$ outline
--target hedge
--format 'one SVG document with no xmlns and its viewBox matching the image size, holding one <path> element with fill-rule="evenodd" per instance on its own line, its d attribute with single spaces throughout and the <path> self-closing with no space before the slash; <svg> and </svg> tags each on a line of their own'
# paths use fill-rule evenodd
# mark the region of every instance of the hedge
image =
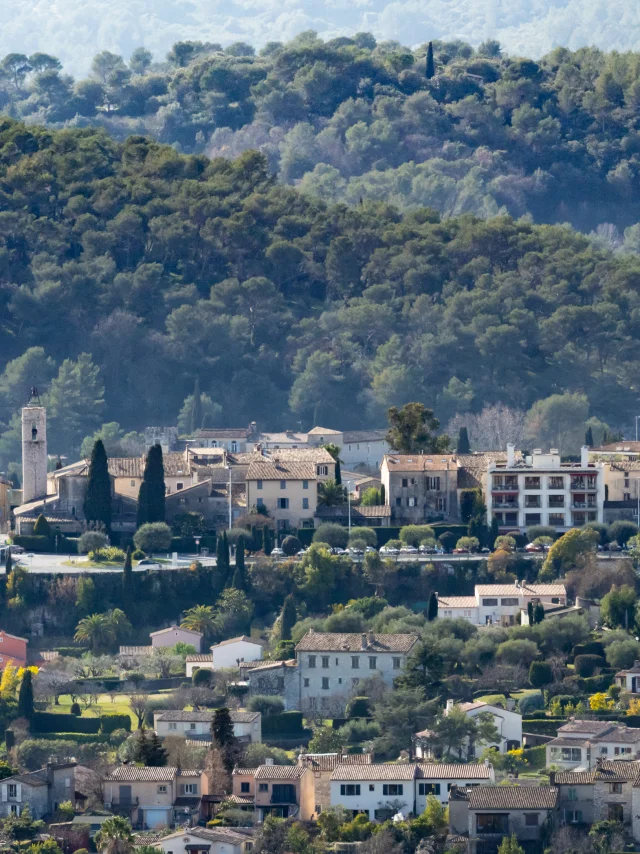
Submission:
<svg viewBox="0 0 640 854">
<path fill-rule="evenodd" d="M 602 674 L 598 676 L 588 677 L 584 678 L 580 677 L 576 677 L 576 683 L 581 691 L 590 694 L 600 692 L 606 692 L 611 685 L 613 684 L 615 676 L 614 672 L 607 674 Z"/>
<path fill-rule="evenodd" d="M 595 670 L 606 666 L 606 661 L 601 655 L 583 654 L 575 657 L 574 664 L 575 672 L 581 677 L 588 678 L 593 676 Z"/>
<path fill-rule="evenodd" d="M 52 650 L 55 652 L 58 652 L 60 656 L 67 657 L 81 658 L 84 654 L 90 651 L 90 647 L 56 647 Z"/>
<path fill-rule="evenodd" d="M 33 535 L 12 535 L 12 544 L 23 547 L 28 552 L 46 553 L 55 551 L 55 530 L 54 537 L 50 538 L 45 536 Z M 57 552 L 60 554 L 77 554 L 77 540 L 68 539 L 59 533 Z"/>
<path fill-rule="evenodd" d="M 295 710 L 263 718 L 262 723 L 262 735 L 283 736 L 281 735 L 294 736 L 297 734 L 303 734 L 304 730 L 303 723 L 303 713 Z"/>
<path fill-rule="evenodd" d="M 604 658 L 605 654 L 605 650 L 603 644 L 597 641 L 591 641 L 580 644 L 576 644 L 573 649 L 571 654 L 574 658 L 581 655 L 596 655 Z"/>
<path fill-rule="evenodd" d="M 527 763 L 526 770 L 534 770 L 544 768 L 546 765 L 546 745 L 539 745 L 531 748 L 525 748 L 523 752 L 523 757 Z"/>
<path fill-rule="evenodd" d="M 170 551 L 174 552 L 194 554 L 198 552 L 198 548 L 193 537 L 172 537 Z M 216 548 L 216 537 L 212 535 L 203 535 L 200 539 L 200 549 L 204 548 L 208 548 L 210 552 L 215 552 Z"/>
<path fill-rule="evenodd" d="M 61 714 L 36 712 L 32 718 L 31 729 L 33 733 L 93 733 L 98 734 L 100 730 L 101 720 L 98 718 L 84 718 L 69 714 Z"/>
<path fill-rule="evenodd" d="M 100 716 L 100 732 L 103 734 L 109 734 L 119 729 L 131 730 L 131 717 L 127 714 L 123 714 L 115 713 L 113 714 L 105 714 Z"/>
<path fill-rule="evenodd" d="M 559 727 L 563 726 L 566 722 L 566 718 L 557 718 L 552 720 L 548 719 L 544 720 L 538 719 L 527 719 L 522 721 L 522 728 L 523 732 L 527 732 L 539 735 L 548 735 L 555 736 Z"/>
</svg>

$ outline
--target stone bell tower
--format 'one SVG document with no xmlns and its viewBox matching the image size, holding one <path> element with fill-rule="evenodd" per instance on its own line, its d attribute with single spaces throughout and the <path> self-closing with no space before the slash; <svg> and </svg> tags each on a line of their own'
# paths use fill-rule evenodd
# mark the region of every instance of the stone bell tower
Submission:
<svg viewBox="0 0 640 854">
<path fill-rule="evenodd" d="M 47 492 L 47 449 L 46 426 L 46 409 L 41 405 L 38 390 L 34 386 L 31 390 L 29 404 L 22 409 L 22 462 L 23 504 L 44 497 Z"/>
</svg>

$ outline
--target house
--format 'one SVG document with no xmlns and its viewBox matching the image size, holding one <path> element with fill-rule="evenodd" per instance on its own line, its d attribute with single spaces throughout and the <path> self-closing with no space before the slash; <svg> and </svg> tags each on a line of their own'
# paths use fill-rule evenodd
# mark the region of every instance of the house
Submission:
<svg viewBox="0 0 640 854">
<path fill-rule="evenodd" d="M 527 608 L 529 602 L 560 606 L 566 605 L 566 587 L 562 584 L 529 584 L 524 582 L 509 584 L 475 585 L 473 596 L 438 596 L 438 617 L 448 619 L 464 619 L 475 625 L 496 625 L 509 626 L 515 624 L 519 613 Z"/>
<path fill-rule="evenodd" d="M 207 775 L 198 770 L 186 770 L 173 767 L 142 767 L 131 765 L 122 765 L 112 769 L 104 780 L 104 807 L 130 820 L 135 829 L 155 829 L 187 823 L 192 824 L 199 820 L 202 795 L 208 792 Z"/>
<path fill-rule="evenodd" d="M 508 444 L 506 462 L 499 461 L 488 463 L 488 486 L 485 498 L 487 509 L 487 525 L 496 519 L 501 529 L 525 531 L 533 525 L 548 525 L 561 532 L 592 522 L 602 522 L 605 496 L 605 484 L 603 463 L 589 461 L 589 448 L 582 446 L 580 463 L 563 463 L 558 450 L 554 449 L 544 455 L 539 448 L 523 459 L 517 459 L 514 445 Z"/>
<path fill-rule="evenodd" d="M 245 635 L 228 639 L 217 644 L 211 647 L 213 666 L 215 670 L 238 667 L 241 662 L 250 662 L 262 660 L 264 644 Z"/>
<path fill-rule="evenodd" d="M 204 428 L 195 431 L 190 444 L 197 447 L 208 448 L 221 448 L 233 453 L 240 453 L 252 450 L 257 434 L 257 424 L 253 421 L 248 428 Z"/>
<path fill-rule="evenodd" d="M 325 522 L 334 522 L 348 527 L 350 519 L 351 526 L 389 527 L 391 523 L 391 507 L 387 505 L 372 505 L 368 506 L 362 505 L 356 506 L 352 504 L 350 508 L 347 504 L 335 506 L 318 506 L 315 514 L 316 526 Z"/>
<path fill-rule="evenodd" d="M 75 799 L 75 762 L 57 764 L 50 763 L 45 767 L 34 772 L 14 775 L 2 780 L 0 791 L 0 817 L 19 816 L 22 812 L 24 806 L 28 805 L 34 819 L 39 820 L 51 815 L 56 811 L 60 803 Z"/>
<path fill-rule="evenodd" d="M 173 626 L 150 633 L 151 642 L 153 648 L 166 647 L 173 647 L 178 643 L 182 643 L 196 647 L 196 652 L 200 652 L 202 637 L 202 633 L 174 625 Z"/>
<path fill-rule="evenodd" d="M 386 503 L 390 505 L 393 520 L 399 525 L 418 524 L 441 519 L 457 519 L 457 495 L 458 465 L 455 455 L 439 454 L 386 454 L 383 459 L 380 471 L 381 481 L 385 488 Z"/>
<path fill-rule="evenodd" d="M 24 638 L 10 634 L 0 629 L 0 671 L 10 664 L 16 667 L 24 667 L 27 663 L 27 652 L 28 640 Z"/>
<path fill-rule="evenodd" d="M 455 834 L 468 834 L 467 854 L 486 854 L 496 851 L 504 838 L 515 834 L 519 843 L 524 846 L 532 846 L 532 850 L 537 850 L 537 846 L 556 823 L 558 807 L 558 788 L 550 786 L 503 786 L 486 785 L 471 788 L 451 790 L 449 805 L 450 833 Z"/>
<path fill-rule="evenodd" d="M 332 773 L 330 780 L 331 805 L 344 807 L 355 815 L 363 813 L 373 820 L 385 821 L 400 811 L 404 816 L 421 814 L 425 809 L 428 796 L 433 794 L 444 805 L 448 803 L 449 792 L 453 786 L 490 784 L 495 779 L 492 766 L 483 764 L 446 764 L 434 763 L 406 764 L 392 763 L 366 764 L 340 763 Z"/>
<path fill-rule="evenodd" d="M 281 533 L 297 528 L 314 527 L 314 517 L 318 501 L 318 484 L 335 477 L 335 461 L 324 448 L 315 449 L 266 451 L 249 465 L 246 477 L 246 503 L 248 508 L 264 509 L 275 520 L 277 529 Z"/>
<path fill-rule="evenodd" d="M 309 821 L 316 816 L 313 772 L 307 767 L 302 765 L 285 766 L 275 765 L 272 761 L 253 769 L 235 768 L 232 775 L 232 795 L 235 802 L 246 809 L 253 807 L 257 821 L 261 822 L 269 815 L 281 818 L 294 818 L 301 821 Z"/>
<path fill-rule="evenodd" d="M 308 766 L 313 773 L 315 790 L 315 813 L 319 814 L 331 805 L 331 789 L 330 784 L 331 776 L 338 766 L 346 764 L 361 765 L 370 765 L 373 761 L 373 753 L 360 753 L 356 754 L 338 753 L 315 754 L 303 753 L 298 756 L 298 764 Z"/>
<path fill-rule="evenodd" d="M 624 690 L 633 693 L 640 693 L 640 661 L 635 661 L 632 667 L 628 669 L 619 671 L 615 675 L 615 684 L 619 686 Z"/>
<path fill-rule="evenodd" d="M 363 430 L 361 431 L 345 431 L 342 437 L 340 457 L 347 469 L 351 467 L 370 472 L 379 472 L 385 455 L 390 453 L 390 448 L 386 438 L 387 430 Z"/>
<path fill-rule="evenodd" d="M 604 522 L 608 524 L 621 519 L 638 523 L 638 501 L 640 482 L 640 460 L 637 453 L 633 451 L 633 456 L 609 456 L 603 455 L 599 457 L 603 462 L 606 493 L 604 505 Z"/>
<path fill-rule="evenodd" d="M 164 455 L 177 450 L 178 446 L 178 432 L 177 427 L 172 426 L 156 427 L 151 426 L 144 429 L 144 444 L 147 451 L 154 445 L 159 444 Z"/>
<path fill-rule="evenodd" d="M 546 743 L 546 761 L 548 766 L 553 764 L 567 770 L 578 769 L 586 770 L 595 768 L 598 759 L 612 759 L 625 757 L 631 759 L 640 758 L 640 730 L 609 721 L 588 721 L 572 719 L 557 730 L 557 737 Z"/>
<path fill-rule="evenodd" d="M 510 750 L 519 749 L 522 745 L 522 715 L 512 710 L 489 704 L 483 701 L 457 703 L 453 700 L 449 699 L 446 704 L 445 715 L 453 709 L 457 709 L 465 713 L 468 718 L 474 718 L 481 714 L 491 714 L 495 726 L 499 734 L 499 740 L 493 744 L 480 743 L 474 744 L 467 743 L 462 750 L 461 757 L 470 760 L 487 747 L 496 747 L 500 753 L 505 753 Z M 429 758 L 433 755 L 428 731 L 426 730 L 414 736 L 415 753 L 418 758 Z"/>
<path fill-rule="evenodd" d="M 552 773 L 550 783 L 558 788 L 560 816 L 562 823 L 570 825 L 589 825 L 597 821 L 617 821 L 631 829 L 633 815 L 632 811 L 633 787 L 640 776 L 640 761 L 622 760 L 610 760 L 598 758 L 594 768 L 588 771 L 567 771 Z"/>
<path fill-rule="evenodd" d="M 206 828 L 196 826 L 182 829 L 165 836 L 153 843 L 153 847 L 167 854 L 249 854 L 253 848 L 253 830 L 249 828 L 228 828 L 224 827 Z"/>
<path fill-rule="evenodd" d="M 160 710 L 154 712 L 154 728 L 157 734 L 162 737 L 171 736 L 183 737 L 206 742 L 211 741 L 211 725 L 215 716 L 215 710 L 192 711 L 170 710 Z M 230 711 L 234 734 L 241 743 L 248 744 L 261 742 L 261 712 Z"/>
<path fill-rule="evenodd" d="M 246 684 L 249 690 L 249 695 L 255 694 L 281 697 L 284 701 L 285 711 L 300 710 L 300 683 L 297 659 L 290 659 L 285 661 L 248 662 L 240 663 L 240 682 Z"/>
<path fill-rule="evenodd" d="M 640 441 L 621 440 L 620 442 L 610 443 L 594 448 L 589 449 L 589 458 L 595 461 L 602 460 L 625 461 L 631 461 L 640 459 Z"/>
<path fill-rule="evenodd" d="M 380 491 L 381 485 L 380 477 L 371 475 L 367 473 L 352 471 L 342 468 L 341 473 L 341 478 L 343 486 L 347 489 L 353 500 L 359 500 L 367 489 L 373 488 Z"/>
<path fill-rule="evenodd" d="M 318 711 L 337 712 L 343 710 L 347 700 L 361 680 L 375 676 L 381 677 L 388 687 L 393 687 L 394 679 L 400 675 L 408 656 L 420 638 L 415 634 L 333 633 L 326 633 L 309 630 L 296 646 L 300 687 L 300 710 L 309 712 Z"/>
</svg>

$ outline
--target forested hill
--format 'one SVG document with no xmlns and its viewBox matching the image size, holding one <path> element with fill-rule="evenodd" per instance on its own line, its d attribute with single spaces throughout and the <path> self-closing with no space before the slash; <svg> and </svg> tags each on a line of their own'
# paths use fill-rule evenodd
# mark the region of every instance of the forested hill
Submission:
<svg viewBox="0 0 640 854">
<path fill-rule="evenodd" d="M 536 222 L 569 222 L 586 233 L 600 228 L 600 241 L 613 247 L 640 250 L 640 225 L 624 235 L 624 230 L 640 222 L 640 54 L 606 54 L 596 49 L 557 49 L 538 61 L 502 56 L 497 42 L 486 42 L 476 50 L 461 42 L 434 42 L 434 77 L 426 78 L 426 45 L 412 51 L 396 42 L 381 42 L 364 33 L 323 42 L 309 31 L 285 45 L 271 42 L 256 55 L 252 46 L 240 43 L 227 47 L 197 42 L 176 43 L 167 58 L 136 49 L 127 63 L 119 56 L 104 51 L 96 56 L 89 79 L 73 81 L 55 58 L 41 53 L 29 57 L 10 53 L 0 65 L 0 110 L 26 121 L 54 126 L 100 124 L 121 141 L 131 134 L 147 134 L 184 152 L 233 157 L 248 149 L 259 149 L 267 157 L 270 171 L 283 183 L 299 183 L 302 189 L 330 201 L 382 200 L 403 208 L 428 205 L 449 216 L 469 212 L 485 217 L 505 212 L 515 217 L 530 214 Z"/>
<path fill-rule="evenodd" d="M 235 161 L 184 155 L 138 136 L 117 144 L 103 131 L 92 129 L 55 132 L 5 119 L 0 122 L 0 373 L 0 458 L 4 465 L 19 458 L 16 413 L 30 384 L 42 388 L 49 411 L 50 451 L 76 455 L 82 439 L 104 422 L 118 421 L 126 429 L 175 422 L 179 409 L 198 378 L 211 424 L 243 425 L 257 419 L 272 428 L 318 423 L 344 428 L 383 423 L 386 407 L 416 399 L 434 406 L 443 420 L 498 400 L 526 409 L 535 400 L 563 390 L 585 392 L 593 414 L 615 424 L 626 424 L 630 403 L 638 394 L 638 339 L 640 335 L 640 257 L 610 254 L 567 227 L 539 226 L 501 216 L 488 221 L 467 216 L 445 220 L 426 208 L 403 215 L 383 203 L 331 207 L 271 179 L 263 155 L 248 152 Z"/>
</svg>

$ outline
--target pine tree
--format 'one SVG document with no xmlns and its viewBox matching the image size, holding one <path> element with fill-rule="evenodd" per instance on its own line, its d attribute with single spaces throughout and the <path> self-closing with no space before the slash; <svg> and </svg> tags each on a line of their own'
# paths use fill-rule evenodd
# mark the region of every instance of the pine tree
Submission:
<svg viewBox="0 0 640 854">
<path fill-rule="evenodd" d="M 162 746 L 162 741 L 156 733 L 152 731 L 147 743 L 145 765 L 149 767 L 161 767 L 166 766 L 168 754 L 166 749 Z"/>
<path fill-rule="evenodd" d="M 426 61 L 426 78 L 429 79 L 433 78 L 435 74 L 435 67 L 433 53 L 433 45 L 431 41 L 428 43 L 428 47 Z"/>
<path fill-rule="evenodd" d="M 281 613 L 280 626 L 280 639 L 283 641 L 290 641 L 292 636 L 292 629 L 297 620 L 297 611 L 294 598 L 289 594 L 284 601 Z"/>
<path fill-rule="evenodd" d="M 436 619 L 438 615 L 438 600 L 436 592 L 432 592 L 429 599 L 427 614 L 427 620 L 430 622 Z"/>
<path fill-rule="evenodd" d="M 19 718 L 24 718 L 31 720 L 34 714 L 34 699 L 32 679 L 32 670 L 26 669 L 23 676 L 19 691 L 17 712 Z"/>
<path fill-rule="evenodd" d="M 589 426 L 585 434 L 585 444 L 590 448 L 594 447 L 594 442 L 592 428 L 593 427 Z"/>
<path fill-rule="evenodd" d="M 457 446 L 457 454 L 470 454 L 471 452 L 470 444 L 469 440 L 467 427 L 460 427 L 459 434 Z"/>
<path fill-rule="evenodd" d="M 147 759 L 149 752 L 149 743 L 146 729 L 142 725 L 135 735 L 135 741 L 132 759 L 136 762 L 141 763 L 146 765 Z"/>
<path fill-rule="evenodd" d="M 137 528 L 146 523 L 165 522 L 165 500 L 166 488 L 164 480 L 164 470 L 162 452 L 160 444 L 155 444 L 149 450 L 147 455 L 143 479 L 139 491 L 138 504 Z"/>
<path fill-rule="evenodd" d="M 202 400 L 201 396 L 199 378 L 197 377 L 194 384 L 193 402 L 192 407 L 190 421 L 190 432 L 192 436 L 195 431 L 202 427 Z"/>
<path fill-rule="evenodd" d="M 101 523 L 108 532 L 111 528 L 112 512 L 112 502 L 111 481 L 108 470 L 108 464 L 106 452 L 102 440 L 98 439 L 94 444 L 89 467 L 87 483 L 83 509 L 86 520 L 90 523 Z"/>
<path fill-rule="evenodd" d="M 122 588 L 123 596 L 123 600 L 126 610 L 126 606 L 131 603 L 133 591 L 132 549 L 130 545 L 128 546 L 123 569 Z"/>
</svg>

